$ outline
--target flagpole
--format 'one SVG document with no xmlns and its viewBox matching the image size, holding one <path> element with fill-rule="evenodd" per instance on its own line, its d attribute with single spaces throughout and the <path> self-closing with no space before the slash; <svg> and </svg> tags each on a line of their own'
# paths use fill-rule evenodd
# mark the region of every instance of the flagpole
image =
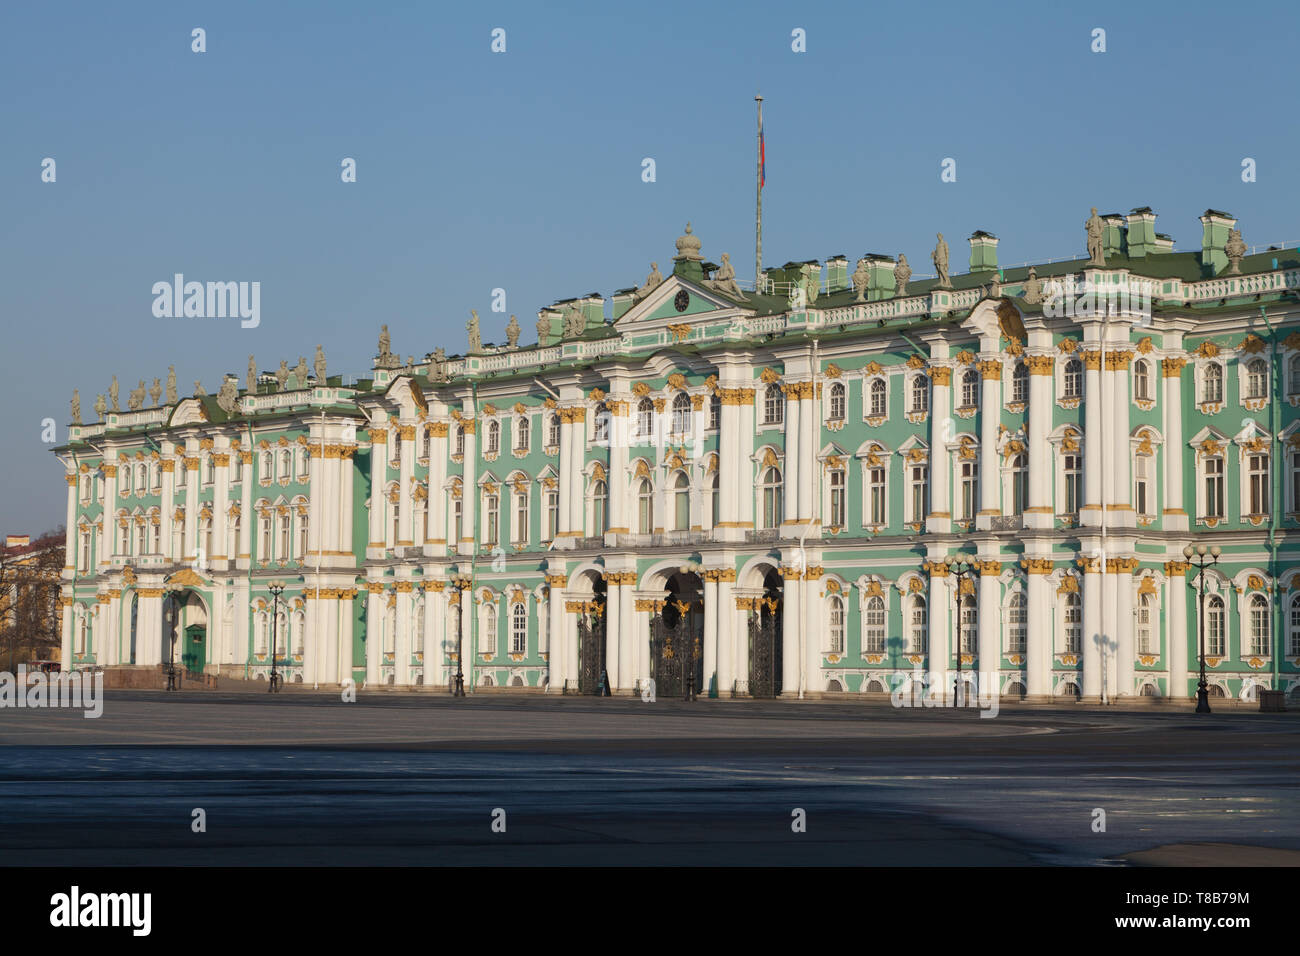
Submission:
<svg viewBox="0 0 1300 956">
<path fill-rule="evenodd" d="M 756 95 L 758 123 L 758 147 L 756 187 L 756 248 L 755 271 L 755 293 L 760 295 L 763 291 L 761 284 L 762 276 L 762 200 L 764 151 L 762 119 L 762 95 Z"/>
</svg>

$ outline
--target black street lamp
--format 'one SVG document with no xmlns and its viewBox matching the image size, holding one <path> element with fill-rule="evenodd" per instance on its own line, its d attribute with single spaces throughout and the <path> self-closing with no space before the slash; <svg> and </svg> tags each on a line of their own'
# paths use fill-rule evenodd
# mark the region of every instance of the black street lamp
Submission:
<svg viewBox="0 0 1300 956">
<path fill-rule="evenodd" d="M 464 686 L 463 656 L 463 629 L 464 607 L 463 602 L 458 608 L 458 612 L 456 616 L 457 632 L 457 670 L 452 683 L 452 696 L 462 698 L 466 696 Z M 449 575 L 450 582 L 460 591 L 460 601 L 464 602 L 467 598 L 472 582 L 472 576 L 462 573 Z"/>
<path fill-rule="evenodd" d="M 176 679 L 174 660 L 174 654 L 176 639 L 176 624 L 177 610 L 175 592 L 168 592 L 164 621 L 169 637 L 169 661 L 167 671 L 167 691 L 178 690 L 178 683 Z"/>
<path fill-rule="evenodd" d="M 1205 629 L 1205 569 L 1217 563 L 1221 553 L 1220 547 L 1214 546 L 1207 548 L 1204 544 L 1194 547 L 1190 545 L 1185 547 L 1183 553 L 1188 562 L 1198 567 L 1199 606 L 1200 610 L 1199 636 L 1200 652 L 1200 663 L 1196 713 L 1211 713 L 1208 701 L 1208 684 L 1206 676 Z M 1191 581 L 1188 586 L 1193 586 Z"/>
<path fill-rule="evenodd" d="M 268 692 L 278 692 L 280 679 L 276 668 L 277 646 L 278 602 L 281 594 L 285 588 L 284 582 L 277 580 L 268 583 L 268 589 L 273 597 L 271 656 L 271 668 Z"/>
<path fill-rule="evenodd" d="M 961 618 L 962 606 L 962 585 L 966 577 L 973 577 L 975 570 L 975 564 L 964 557 L 947 556 L 942 563 L 955 578 L 955 611 L 956 659 L 957 665 L 954 686 L 954 707 L 963 707 L 964 692 L 961 674 L 962 656 L 962 622 Z"/>
</svg>

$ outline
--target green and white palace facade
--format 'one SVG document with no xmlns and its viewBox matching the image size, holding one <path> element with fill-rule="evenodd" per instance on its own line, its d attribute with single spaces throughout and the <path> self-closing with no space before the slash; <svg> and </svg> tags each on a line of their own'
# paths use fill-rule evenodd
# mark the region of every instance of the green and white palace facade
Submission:
<svg viewBox="0 0 1300 956">
<path fill-rule="evenodd" d="M 945 275 L 917 280 L 891 256 L 835 257 L 766 270 L 757 292 L 706 260 L 694 232 L 679 237 L 671 271 L 621 292 L 563 300 L 539 312 L 537 343 L 481 344 L 474 316 L 468 354 L 399 361 L 383 333 L 368 379 L 303 374 L 225 375 L 221 392 L 103 413 L 95 424 L 73 424 L 57 454 L 67 476 L 67 566 L 63 579 L 63 659 L 75 667 L 183 664 L 188 670 L 265 680 L 272 665 L 292 683 L 447 690 L 460 670 L 466 687 L 590 693 L 600 673 L 615 695 L 640 693 L 654 677 L 662 697 L 672 662 L 695 669 L 699 694 L 720 697 L 882 694 L 930 673 L 929 693 L 950 694 L 956 666 L 1007 697 L 1098 699 L 1194 696 L 1203 627 L 1211 695 L 1250 699 L 1260 687 L 1300 693 L 1300 261 L 1294 248 L 1245 252 L 1231 215 L 1211 210 L 1201 217 L 1202 249 L 1176 253 L 1147 208 L 1101 218 L 1100 246 L 1077 260 L 1000 269 L 994 235 L 970 236 L 970 272 Z M 1204 612 L 1188 544 L 1221 549 L 1204 576 Z"/>
</svg>

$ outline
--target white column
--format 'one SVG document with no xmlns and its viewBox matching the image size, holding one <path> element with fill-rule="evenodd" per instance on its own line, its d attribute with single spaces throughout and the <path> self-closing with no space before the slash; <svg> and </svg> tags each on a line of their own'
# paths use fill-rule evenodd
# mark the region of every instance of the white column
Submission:
<svg viewBox="0 0 1300 956">
<path fill-rule="evenodd" d="M 1106 440 L 1106 432 L 1102 423 L 1103 400 L 1099 350 L 1080 355 L 1085 367 L 1085 396 L 1084 409 L 1085 417 L 1083 502 L 1080 513 L 1081 525 L 1098 526 L 1101 522 L 1101 510 L 1104 506 L 1102 471 L 1103 445 Z"/>
<path fill-rule="evenodd" d="M 628 403 L 623 395 L 617 400 L 610 400 L 609 433 L 610 442 L 609 457 L 610 465 L 607 477 L 608 508 L 607 527 L 612 533 L 628 534 L 631 527 L 628 498 L 630 479 L 628 470 L 629 454 L 629 428 Z"/>
<path fill-rule="evenodd" d="M 718 679 L 718 590 L 717 574 L 707 569 L 703 574 L 704 608 L 703 662 L 703 686 L 698 689 L 701 696 L 720 696 L 720 687 Z"/>
<path fill-rule="evenodd" d="M 1028 603 L 1027 638 L 1027 695 L 1031 698 L 1045 698 L 1051 695 L 1051 672 L 1053 656 L 1053 637 L 1051 599 L 1048 577 L 1051 569 L 1051 560 L 1031 558 L 1027 578 Z"/>
<path fill-rule="evenodd" d="M 782 611 L 782 637 L 783 647 L 782 670 L 782 697 L 797 697 L 801 686 L 801 672 L 803 668 L 805 635 L 801 626 L 802 615 L 800 585 L 801 577 L 798 571 L 789 567 L 783 567 L 781 571 L 783 578 Z"/>
<path fill-rule="evenodd" d="M 792 383 L 786 386 L 784 434 L 783 517 L 784 523 L 793 523 L 799 521 L 799 487 L 803 478 L 799 451 L 800 447 L 800 419 L 799 388 L 797 384 Z M 746 492 L 742 485 L 742 494 Z M 792 689 L 797 685 L 791 684 Z"/>
<path fill-rule="evenodd" d="M 411 684 L 412 632 L 412 581 L 397 581 L 396 592 L 394 654 L 394 685 L 407 686 Z"/>
<path fill-rule="evenodd" d="M 1101 645 L 1103 638 L 1102 611 L 1103 603 L 1103 583 L 1100 560 L 1086 557 L 1083 578 L 1083 635 L 1082 658 L 1083 668 L 1081 694 L 1084 700 L 1092 702 L 1101 700 L 1103 680 L 1103 649 Z"/>
<path fill-rule="evenodd" d="M 736 646 L 735 625 L 736 610 L 734 605 L 733 586 L 735 579 L 735 570 L 729 567 L 719 571 L 715 604 L 718 649 L 717 654 L 718 697 L 731 697 L 735 689 Z"/>
<path fill-rule="evenodd" d="M 1102 688 L 1103 700 L 1109 702 L 1117 696 L 1118 682 L 1116 617 L 1117 611 L 1117 587 L 1119 575 L 1115 567 L 1116 558 L 1107 556 L 1102 575 L 1102 596 L 1100 622 L 1101 626 L 1101 652 Z"/>
<path fill-rule="evenodd" d="M 1028 504 L 1024 519 L 1025 528 L 1051 528 L 1054 522 L 1052 499 L 1053 477 L 1051 473 L 1050 446 L 1048 441 L 1054 408 L 1054 361 L 1050 353 L 1028 357 L 1030 387 L 1028 451 L 1029 474 Z"/>
<path fill-rule="evenodd" d="M 810 525 L 815 521 L 820 509 L 815 506 L 821 496 L 821 471 L 816 460 L 816 442 L 820 432 L 820 422 L 817 416 L 820 409 L 816 394 L 817 386 L 812 381 L 801 383 L 802 398 L 796 405 L 800 417 L 798 454 L 799 462 L 799 485 L 798 490 L 799 512 L 798 517 L 801 524 Z M 787 449 L 787 462 L 792 450 Z"/>
<path fill-rule="evenodd" d="M 1001 639 L 1001 603 L 999 599 L 999 575 L 1001 568 L 994 555 L 981 556 L 978 590 L 977 661 L 978 682 L 976 688 L 982 694 L 997 693 L 1000 686 Z"/>
<path fill-rule="evenodd" d="M 340 683 L 354 679 L 354 635 L 353 604 L 358 592 L 354 589 L 342 590 L 338 603 L 337 623 L 336 629 L 332 627 L 338 650 Z"/>
<path fill-rule="evenodd" d="M 1183 456 L 1186 452 L 1182 436 L 1181 371 L 1185 364 L 1185 359 L 1178 357 L 1164 359 L 1161 364 L 1163 388 L 1162 419 L 1165 440 L 1163 457 L 1164 475 L 1164 507 L 1163 524 L 1167 530 L 1186 531 L 1189 526 L 1189 519 L 1183 504 Z"/>
<path fill-rule="evenodd" d="M 413 501 L 411 493 L 415 454 L 415 424 L 404 424 L 395 429 L 400 442 L 399 485 L 399 525 L 397 546 L 410 547 L 415 545 L 413 527 Z"/>
<path fill-rule="evenodd" d="M 754 517 L 755 496 L 753 492 L 754 472 L 755 423 L 754 389 L 742 389 L 740 399 L 742 403 L 739 407 L 740 427 L 734 438 L 735 460 L 740 478 L 737 488 L 737 519 L 744 528 L 753 529 L 755 522 Z M 745 539 L 742 533 L 740 540 Z"/>
<path fill-rule="evenodd" d="M 1129 697 L 1134 694 L 1135 668 L 1134 586 L 1132 572 L 1137 566 L 1137 559 L 1120 559 L 1124 562 L 1118 566 L 1116 575 L 1117 589 L 1116 627 L 1117 639 L 1117 697 Z"/>
<path fill-rule="evenodd" d="M 949 492 L 951 465 L 945 433 L 949 428 L 952 414 L 951 401 L 951 367 L 937 366 L 932 369 L 931 406 L 929 420 L 930 461 L 929 466 L 930 500 L 924 526 L 930 533 L 947 533 L 951 527 L 951 497 Z"/>
<path fill-rule="evenodd" d="M 425 656 L 424 660 L 425 684 L 432 686 L 446 686 L 445 670 L 448 658 L 446 626 L 446 600 L 445 583 L 441 580 L 425 580 Z"/>
<path fill-rule="evenodd" d="M 448 425 L 444 422 L 436 422 L 428 425 L 430 437 L 430 449 L 427 509 L 428 532 L 426 541 L 421 543 L 425 545 L 425 555 L 442 556 L 448 553 L 447 542 L 447 523 L 445 483 L 447 479 Z M 430 680 L 426 673 L 426 684 Z"/>
<path fill-rule="evenodd" d="M 948 672 L 951 667 L 951 645 L 950 634 L 953 597 L 950 578 L 947 573 L 934 570 L 930 576 L 929 601 L 928 668 L 930 684 L 929 690 L 937 699 L 946 700 L 951 697 L 952 688 L 948 686 Z"/>
<path fill-rule="evenodd" d="M 982 354 L 981 369 L 980 451 L 979 476 L 980 510 L 976 523 L 976 528 L 985 529 L 991 527 L 992 517 L 1001 514 L 1000 501 L 1000 475 L 997 448 L 997 428 L 1001 420 L 1001 376 L 1003 368 L 1000 358 L 996 352 Z M 981 607 L 981 621 L 984 613 Z"/>
<path fill-rule="evenodd" d="M 78 487 L 78 474 L 74 471 L 65 476 L 67 487 L 65 530 L 65 563 L 64 570 L 72 570 L 76 566 L 78 550 L 76 515 Z M 62 660 L 66 664 L 70 659 L 65 655 Z M 89 573 L 94 569 L 87 569 Z"/>
<path fill-rule="evenodd" d="M 1129 368 L 1128 363 L 1132 357 L 1132 351 L 1117 351 L 1108 355 L 1108 359 L 1115 363 L 1109 387 L 1112 418 L 1109 437 L 1111 446 L 1107 453 L 1108 463 L 1112 463 L 1114 482 L 1112 496 L 1108 501 L 1108 526 L 1132 528 L 1136 527 L 1136 517 L 1131 504 L 1130 463 L 1131 458 L 1130 431 L 1130 401 L 1128 388 Z M 1126 695 L 1131 692 L 1131 684 L 1122 686 Z M 1129 667 L 1133 663 L 1130 656 Z"/>
<path fill-rule="evenodd" d="M 257 517 L 253 510 L 253 489 L 255 482 L 252 466 L 253 455 L 251 451 L 241 450 L 241 492 L 240 531 L 235 558 L 251 562 L 251 541 Z M 164 548 L 170 548 L 171 531 L 169 517 L 169 506 L 164 506 L 163 527 L 162 531 Z M 243 627 L 244 642 L 242 646 L 245 659 L 247 654 L 247 622 L 245 619 Z M 167 491 L 168 475 L 165 471 L 163 475 L 164 489 L 164 501 L 168 500 Z M 241 615 L 247 617 L 247 593 Z"/>
<path fill-rule="evenodd" d="M 73 639 L 75 623 L 75 614 L 76 606 L 71 595 L 61 596 L 62 612 L 60 650 L 60 657 L 61 665 L 64 671 L 70 670 L 72 666 L 73 652 Z"/>
<path fill-rule="evenodd" d="M 585 463 L 586 430 L 585 417 L 585 406 L 576 406 L 570 411 L 573 419 L 570 447 L 571 460 L 570 469 L 572 476 L 569 493 L 571 497 L 570 512 L 572 537 L 579 538 L 585 535 L 585 519 L 583 467 Z M 575 626 L 574 638 L 575 642 L 577 638 Z"/>
<path fill-rule="evenodd" d="M 371 441 L 370 476 L 369 533 L 367 548 L 375 557 L 382 554 L 386 538 L 385 519 L 386 501 L 384 491 L 387 462 L 387 446 L 388 434 L 387 429 L 381 426 L 372 426 L 369 431 Z"/>
<path fill-rule="evenodd" d="M 824 602 L 821 579 L 822 567 L 816 566 L 805 571 L 802 579 L 797 583 L 802 593 L 802 615 L 804 624 L 805 690 L 814 693 L 825 692 L 826 685 L 823 679 L 823 653 L 826 630 L 824 618 Z"/>
<path fill-rule="evenodd" d="M 570 537 L 575 521 L 572 511 L 573 501 L 571 487 L 575 481 L 573 470 L 572 445 L 574 440 L 573 429 L 570 419 L 571 413 L 568 408 L 557 409 L 560 419 L 559 486 L 559 527 L 556 533 L 557 538 Z M 555 645 L 559 632 L 552 632 L 552 655 L 556 649 Z"/>
<path fill-rule="evenodd" d="M 560 693 L 564 692 L 566 680 L 569 676 L 567 668 L 564 617 L 565 588 L 567 584 L 567 577 L 563 574 L 547 574 L 549 589 L 548 607 L 549 619 L 548 629 L 549 647 L 548 668 L 549 692 Z M 566 499 L 561 493 L 561 508 Z M 562 424 L 561 438 L 562 442 L 564 433 Z"/>
<path fill-rule="evenodd" d="M 637 627 L 634 592 L 636 576 L 634 571 L 626 571 L 620 577 L 622 584 L 618 588 L 620 596 L 619 605 L 620 623 L 619 627 L 620 647 L 618 687 L 635 690 L 640 688 L 642 675 L 639 670 L 639 645 L 646 642 L 644 632 Z"/>
<path fill-rule="evenodd" d="M 1189 642 L 1190 638 L 1187 621 L 1187 602 L 1188 592 L 1186 572 L 1187 564 L 1176 558 L 1167 563 L 1165 606 L 1166 634 L 1166 660 L 1169 668 L 1168 695 L 1174 699 L 1184 700 L 1188 698 Z"/>
<path fill-rule="evenodd" d="M 186 498 L 184 526 L 184 553 L 179 557 L 183 561 L 192 560 L 196 553 L 197 543 L 197 533 L 199 522 L 199 457 L 186 457 L 184 461 L 185 475 L 185 494 Z"/>
<path fill-rule="evenodd" d="M 228 561 L 234 557 L 225 553 L 227 549 L 227 529 L 229 502 L 229 469 L 230 453 L 227 449 L 213 453 L 214 470 L 213 513 L 213 548 L 217 553 L 207 556 L 209 560 Z M 215 613 L 209 627 L 209 639 L 219 621 L 219 615 Z"/>
<path fill-rule="evenodd" d="M 174 560 L 178 557 L 173 554 L 173 529 L 175 502 L 175 459 L 165 457 L 160 460 L 161 485 L 160 506 L 160 544 L 163 554 Z M 246 474 L 244 481 L 246 491 L 251 482 L 251 477 Z M 246 507 L 242 514 L 249 514 Z"/>
<path fill-rule="evenodd" d="M 622 644 L 621 633 L 621 605 L 625 591 L 617 586 L 619 572 L 610 572 L 605 575 L 606 588 L 605 627 L 605 663 L 611 692 L 626 686 L 619 682 Z"/>
<path fill-rule="evenodd" d="M 384 612 L 382 583 L 370 582 L 367 590 L 365 643 L 366 657 L 366 668 L 365 685 L 369 687 L 379 686 L 382 682 L 380 677 L 383 657 L 383 620 Z"/>
</svg>

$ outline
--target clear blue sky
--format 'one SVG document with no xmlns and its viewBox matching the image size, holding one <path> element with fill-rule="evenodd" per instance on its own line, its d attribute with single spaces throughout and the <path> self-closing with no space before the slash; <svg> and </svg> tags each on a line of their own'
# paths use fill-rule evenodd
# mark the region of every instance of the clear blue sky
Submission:
<svg viewBox="0 0 1300 956">
<path fill-rule="evenodd" d="M 1181 249 L 1199 244 L 1198 215 L 1209 206 L 1236 214 L 1249 244 L 1298 240 L 1294 45 L 1299 17 L 1294 4 L 1148 3 L 490 3 L 9 3 L 0 8 L 0 299 L 7 345 L 0 385 L 0 444 L 7 450 L 0 531 L 35 533 L 63 522 L 66 487 L 41 435 L 41 419 L 55 417 L 63 442 L 72 388 L 80 387 L 84 417 L 115 371 L 123 393 L 175 365 L 183 395 L 199 376 L 214 393 L 222 371 L 243 371 L 251 351 L 265 369 L 324 345 L 332 372 L 366 373 L 381 322 L 389 324 L 395 352 L 463 351 L 468 310 L 479 310 L 485 341 L 502 341 L 507 315 L 490 312 L 491 289 L 503 287 L 531 342 L 537 309 L 559 298 L 639 284 L 654 259 L 667 271 L 674 241 L 689 218 L 709 259 L 730 251 L 741 278 L 753 272 L 754 94 L 761 85 L 766 118 L 765 262 L 906 251 L 918 274 L 927 271 L 935 231 L 947 233 L 957 272 L 975 228 L 998 234 L 1003 264 L 1082 253 L 1088 207 L 1115 212 L 1150 204 Z M 243 330 L 234 320 L 154 319 L 150 286 L 179 272 L 192 279 L 261 281 L 262 326 Z M 358 183 L 340 183 L 342 158 L 357 159 Z M 191 53 L 191 28 L 207 29 L 207 53 Z M 958 182 L 939 181 L 942 158 L 957 159 Z M 1258 182 L 1240 181 L 1242 157 L 1258 161 Z M 57 160 L 57 183 L 40 182 L 42 158 Z M 1094 27 L 1107 30 L 1107 53 L 1089 52 Z M 507 53 L 490 52 L 490 31 L 507 30 Z M 641 182 L 642 158 L 656 159 L 657 183 Z M 791 52 L 792 29 L 807 30 L 807 53 Z"/>
</svg>

